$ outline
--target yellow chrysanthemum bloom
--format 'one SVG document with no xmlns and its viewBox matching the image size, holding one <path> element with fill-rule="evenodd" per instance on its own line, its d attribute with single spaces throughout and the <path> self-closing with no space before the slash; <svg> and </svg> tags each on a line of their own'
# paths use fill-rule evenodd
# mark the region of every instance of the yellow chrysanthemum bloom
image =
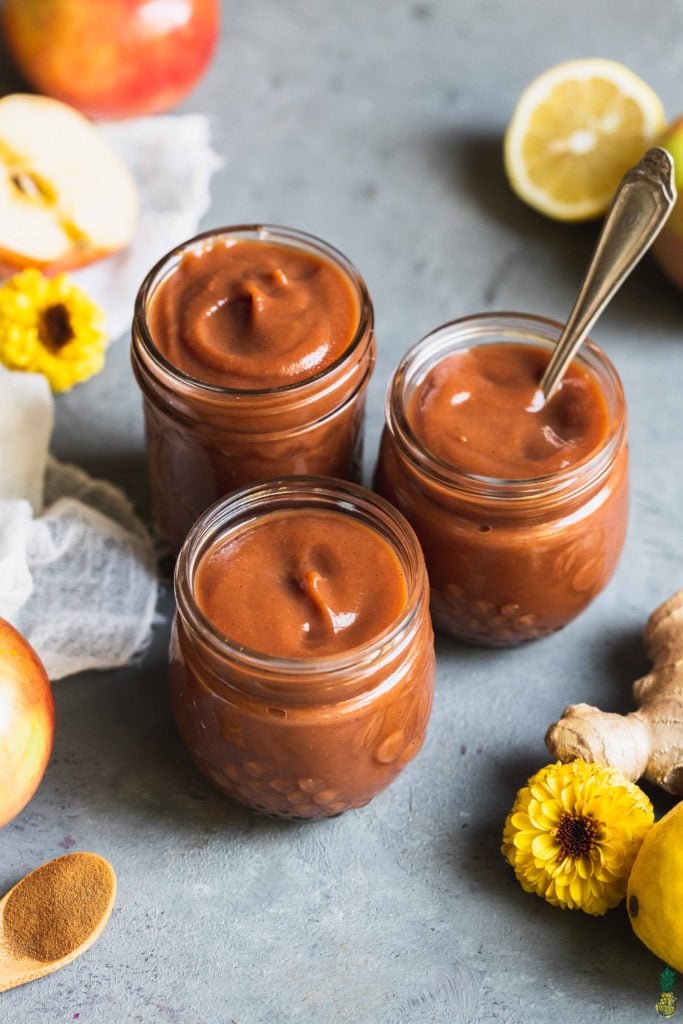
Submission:
<svg viewBox="0 0 683 1024">
<path fill-rule="evenodd" d="M 514 869 L 518 880 L 524 889 L 543 897 L 552 905 L 601 915 L 620 902 L 625 895 L 628 877 L 637 852 L 654 819 L 651 802 L 640 788 L 609 767 L 577 760 L 567 764 L 555 763 L 538 771 L 519 792 L 504 826 L 502 852 Z"/>
<path fill-rule="evenodd" d="M 10 369 L 36 372 L 45 374 L 54 392 L 64 391 L 98 373 L 103 368 L 106 338 L 103 328 L 104 316 L 102 310 L 63 273 L 50 280 L 35 268 L 29 268 L 11 277 L 0 286 L 0 362 Z"/>
</svg>

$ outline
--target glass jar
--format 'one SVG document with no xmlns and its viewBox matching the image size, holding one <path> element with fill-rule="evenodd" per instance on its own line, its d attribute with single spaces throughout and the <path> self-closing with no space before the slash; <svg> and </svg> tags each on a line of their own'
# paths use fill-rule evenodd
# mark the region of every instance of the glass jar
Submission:
<svg viewBox="0 0 683 1024">
<path fill-rule="evenodd" d="M 374 319 L 371 301 L 363 280 L 345 256 L 321 240 L 289 228 L 251 225 L 208 231 L 173 249 L 149 272 L 137 295 L 132 332 L 132 364 L 143 398 L 148 463 L 153 517 L 162 536 L 176 554 L 195 519 L 219 498 L 244 485 L 266 479 L 299 474 L 316 474 L 354 480 L 359 478 L 362 451 L 365 393 L 375 360 Z M 358 301 L 359 317 L 355 334 L 340 358 L 320 372 L 299 382 L 262 390 L 235 389 L 209 384 L 188 375 L 169 362 L 155 345 L 148 325 L 148 312 L 156 290 L 174 273 L 186 252 L 225 239 L 253 239 L 294 247 L 333 262 L 350 281 Z"/>
<path fill-rule="evenodd" d="M 170 680 L 173 713 L 182 738 L 199 768 L 229 797 L 255 810 L 282 818 L 323 818 L 363 805 L 389 784 L 422 747 L 432 703 L 434 674 L 433 634 L 429 614 L 428 582 L 423 556 L 412 529 L 398 513 L 382 499 L 355 484 L 303 476 L 245 488 L 213 506 L 197 522 L 185 542 L 176 565 L 175 584 L 177 607 L 170 647 Z M 246 649 L 220 634 L 203 614 L 194 597 L 194 576 L 202 555 L 233 529 L 272 512 L 297 509 L 330 510 L 343 513 L 377 532 L 392 546 L 406 574 L 407 600 L 399 618 L 373 641 L 343 653 L 312 659 L 280 659 Z"/>
<path fill-rule="evenodd" d="M 430 582 L 432 615 L 435 625 L 453 636 L 472 643 L 505 646 L 554 632 L 576 617 L 607 584 L 616 566 L 625 538 L 628 497 L 627 419 L 624 395 L 618 374 L 605 354 L 593 342 L 585 342 L 576 359 L 592 373 L 606 401 L 610 423 L 601 447 L 584 460 L 548 476 L 519 480 L 496 479 L 461 472 L 424 450 L 407 421 L 406 410 L 411 394 L 434 365 L 453 352 L 491 343 L 534 344 L 550 351 L 559 339 L 561 324 L 526 314 L 493 313 L 469 317 L 444 325 L 416 344 L 404 357 L 389 384 L 385 425 L 376 473 L 375 488 L 402 511 L 415 530 L 424 551 Z"/>
</svg>

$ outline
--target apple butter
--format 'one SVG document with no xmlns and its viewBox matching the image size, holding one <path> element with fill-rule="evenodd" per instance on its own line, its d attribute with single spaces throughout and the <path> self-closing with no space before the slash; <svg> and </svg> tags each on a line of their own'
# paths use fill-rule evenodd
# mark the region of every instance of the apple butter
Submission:
<svg viewBox="0 0 683 1024">
<path fill-rule="evenodd" d="M 336 654 L 368 642 L 388 628 L 402 613 L 407 597 L 405 575 L 398 555 L 375 530 L 339 512 L 302 510 L 272 513 L 222 539 L 198 564 L 194 581 L 194 595 L 200 609 L 221 633 L 241 645 L 281 658 L 308 658 Z"/>
<path fill-rule="evenodd" d="M 177 612 L 170 647 L 172 708 L 181 735 L 199 768 L 225 793 L 248 807 L 283 818 L 321 818 L 363 805 L 387 785 L 421 749 L 433 696 L 434 654 L 426 570 L 418 541 L 408 523 L 387 502 L 354 484 L 300 476 L 241 489 L 206 512 L 190 532 L 176 565 Z"/>
<path fill-rule="evenodd" d="M 359 317 L 359 297 L 348 275 L 328 259 L 308 251 L 265 240 L 220 237 L 184 253 L 176 269 L 157 289 L 150 304 L 147 323 L 158 350 L 176 367 L 198 380 L 224 387 L 249 390 L 275 388 L 316 375 L 343 354 L 355 332 Z"/>
<path fill-rule="evenodd" d="M 416 386 L 407 406 L 407 420 L 413 432 L 423 446 L 444 463 L 468 473 L 501 479 L 523 479 L 551 474 L 581 461 L 602 445 L 609 430 L 609 415 L 605 400 L 593 375 L 576 361 L 570 366 L 557 390 L 548 402 L 544 402 L 538 386 L 548 362 L 548 351 L 528 344 L 491 343 L 453 353 L 436 364 Z"/>
<path fill-rule="evenodd" d="M 360 275 L 345 257 L 322 241 L 288 228 L 249 226 L 210 231 L 178 247 L 161 260 L 144 281 L 137 298 L 131 358 L 143 396 L 153 518 L 170 547 L 176 554 L 196 517 L 219 498 L 248 483 L 275 477 L 313 473 L 354 480 L 359 475 L 366 388 L 375 360 L 372 304 Z"/>
<path fill-rule="evenodd" d="M 433 620 L 440 628 L 465 641 L 502 646 L 545 635 L 569 623 L 603 589 L 614 571 L 624 540 L 627 517 L 627 458 L 625 401 L 619 378 L 606 356 L 594 344 L 586 342 L 555 394 L 545 403 L 538 386 L 562 327 L 551 321 L 519 314 L 491 314 L 454 321 L 429 335 L 405 355 L 388 389 L 387 416 L 376 474 L 376 487 L 411 521 L 423 548 L 430 579 Z"/>
</svg>

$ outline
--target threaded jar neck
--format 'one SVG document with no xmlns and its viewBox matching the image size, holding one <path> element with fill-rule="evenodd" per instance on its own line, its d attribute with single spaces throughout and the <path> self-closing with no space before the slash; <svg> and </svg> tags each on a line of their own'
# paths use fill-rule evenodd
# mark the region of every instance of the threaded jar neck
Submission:
<svg viewBox="0 0 683 1024">
<path fill-rule="evenodd" d="M 183 627 L 197 647 L 226 667 L 230 684 L 252 696 L 294 703 L 322 703 L 354 696 L 369 686 L 365 683 L 403 655 L 407 656 L 427 608 L 428 586 L 422 553 L 414 533 L 405 519 L 385 500 L 357 485 L 322 477 L 302 476 L 273 481 L 244 488 L 218 502 L 199 518 L 187 538 L 176 563 L 175 588 L 178 613 Z M 331 511 L 350 516 L 374 530 L 391 546 L 399 559 L 406 578 L 407 592 L 405 605 L 399 619 L 371 641 L 342 653 L 308 659 L 275 657 L 246 648 L 223 635 L 202 612 L 194 593 L 195 572 L 204 554 L 236 528 L 271 513 L 292 510 Z M 390 677 L 381 681 L 383 686 L 393 685 Z"/>
<path fill-rule="evenodd" d="M 246 224 L 225 227 L 204 232 L 177 246 L 158 261 L 145 278 L 136 297 L 132 334 L 133 359 L 156 379 L 158 384 L 172 393 L 238 408 L 241 403 L 257 404 L 264 407 L 285 402 L 290 409 L 293 403 L 306 403 L 312 395 L 318 400 L 328 381 L 331 387 L 337 387 L 348 366 L 353 366 L 367 348 L 374 328 L 374 313 L 371 300 L 363 279 L 351 261 L 333 246 L 310 234 L 286 227 L 271 225 Z M 353 337 L 337 359 L 309 378 L 271 388 L 255 389 L 225 387 L 203 381 L 184 372 L 166 358 L 155 343 L 150 330 L 148 313 L 156 292 L 175 271 L 185 255 L 221 241 L 255 240 L 278 244 L 317 255 L 333 263 L 351 283 L 358 302 L 358 321 Z"/>
<path fill-rule="evenodd" d="M 506 479 L 481 476 L 457 469 L 425 449 L 409 423 L 407 409 L 412 394 L 432 368 L 450 354 L 488 344 L 533 344 L 552 352 L 562 333 L 562 325 L 552 320 L 523 313 L 487 313 L 460 319 L 444 324 L 423 338 L 406 353 L 392 377 L 387 391 L 385 412 L 387 427 L 399 451 L 412 467 L 434 484 L 463 501 L 498 509 L 506 515 L 559 506 L 596 488 L 609 474 L 626 441 L 627 421 L 625 400 L 622 385 L 616 370 L 604 352 L 592 342 L 585 341 L 576 359 L 596 380 L 606 401 L 610 416 L 609 428 L 601 446 L 583 460 L 550 474 L 526 479 Z"/>
</svg>

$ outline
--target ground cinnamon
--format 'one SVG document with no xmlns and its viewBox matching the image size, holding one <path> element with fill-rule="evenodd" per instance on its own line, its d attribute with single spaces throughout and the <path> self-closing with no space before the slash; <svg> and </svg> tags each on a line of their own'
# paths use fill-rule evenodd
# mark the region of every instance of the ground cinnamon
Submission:
<svg viewBox="0 0 683 1024">
<path fill-rule="evenodd" d="M 58 960 L 72 952 L 86 940 L 105 915 L 115 889 L 115 875 L 109 864 L 99 856 L 85 853 L 73 853 L 48 862 L 25 877 L 11 892 L 5 905 L 3 919 L 5 940 L 15 954 L 46 962 Z"/>
</svg>

